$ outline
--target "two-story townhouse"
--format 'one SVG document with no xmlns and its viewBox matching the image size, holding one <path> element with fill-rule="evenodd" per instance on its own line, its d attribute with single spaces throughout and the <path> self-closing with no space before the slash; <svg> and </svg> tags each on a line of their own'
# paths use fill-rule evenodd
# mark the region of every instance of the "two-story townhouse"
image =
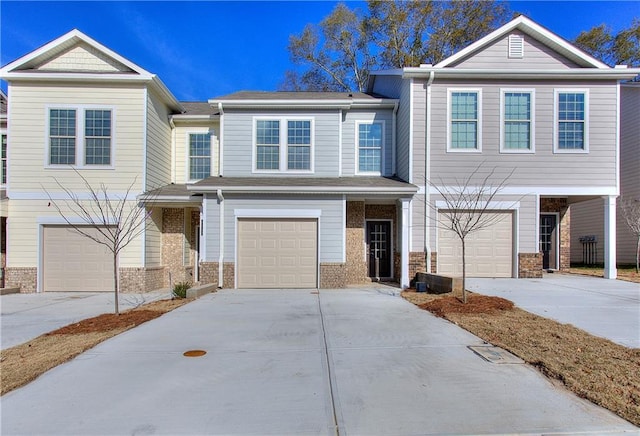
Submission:
<svg viewBox="0 0 640 436">
<path fill-rule="evenodd" d="M 629 82 L 621 85 L 620 96 L 620 198 L 635 201 L 640 200 L 640 82 Z M 572 209 L 571 254 L 571 263 L 604 263 L 603 243 L 604 239 L 604 214 L 602 200 L 596 199 L 574 205 Z M 617 264 L 636 264 L 637 238 L 632 233 L 618 207 L 616 228 L 617 232 Z"/>
<path fill-rule="evenodd" d="M 4 273 L 6 254 L 6 221 L 8 209 L 8 202 L 6 194 L 7 151 L 8 144 L 7 139 L 7 95 L 0 89 L 0 137 L 1 143 L 0 170 L 0 287 L 4 287 Z"/>
<path fill-rule="evenodd" d="M 220 113 L 220 139 L 219 176 L 205 179 L 188 187 L 188 192 L 202 194 L 201 273 L 204 281 L 217 283 L 222 287 L 251 288 L 291 288 L 342 287 L 371 280 L 394 279 L 409 285 L 408 254 L 408 203 L 418 189 L 395 176 L 395 141 L 397 100 L 359 93 L 327 93 L 240 92 L 208 101 Z"/>
<path fill-rule="evenodd" d="M 104 247 L 72 231 L 52 205 L 52 201 L 58 203 L 71 223 L 83 224 L 64 202 L 68 197 L 57 183 L 72 191 L 91 211 L 90 191 L 84 186 L 81 176 L 88 181 L 94 191 L 105 185 L 111 199 L 122 198 L 130 187 L 127 208 L 139 207 L 136 196 L 151 189 L 170 184 L 177 172 L 172 155 L 172 137 L 180 128 L 174 128 L 170 116 L 184 113 L 185 109 L 157 77 L 77 30 L 73 30 L 0 69 L 0 77 L 8 82 L 8 141 L 10 146 L 6 182 L 7 203 L 3 199 L 2 212 L 6 217 L 6 285 L 21 287 L 21 291 L 107 291 L 113 289 L 112 257 Z M 175 224 L 171 211 L 152 209 L 145 230 L 120 253 L 120 275 L 124 290 L 148 290 L 167 286 L 169 278 L 164 265 L 185 262 L 182 250 L 162 252 L 162 233 Z M 111 217 L 103 221 L 106 226 L 115 225 Z M 179 230 L 184 234 L 183 222 Z"/>
<path fill-rule="evenodd" d="M 455 190 L 459 182 L 477 170 L 484 176 L 490 171 L 495 171 L 494 183 L 506 177 L 507 183 L 488 207 L 498 222 L 468 237 L 468 275 L 482 277 L 540 277 L 543 270 L 568 268 L 570 260 L 570 205 L 595 198 L 604 203 L 604 238 L 606 277 L 615 279 L 615 204 L 619 191 L 619 82 L 637 76 L 638 70 L 611 68 L 525 17 L 520 16 L 438 64 L 373 73 L 368 90 L 400 100 L 398 115 L 398 175 L 421 188 L 410 204 L 412 214 L 411 257 L 425 260 L 422 267 L 438 273 L 460 275 L 460 243 L 453 233 L 433 224 L 439 211 L 447 207 L 438 191 Z M 469 191 L 479 189 L 480 177 L 470 182 Z"/>
</svg>

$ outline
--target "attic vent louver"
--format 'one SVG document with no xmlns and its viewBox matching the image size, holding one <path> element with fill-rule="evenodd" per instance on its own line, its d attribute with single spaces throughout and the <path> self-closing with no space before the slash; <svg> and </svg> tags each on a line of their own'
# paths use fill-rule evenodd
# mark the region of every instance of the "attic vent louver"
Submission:
<svg viewBox="0 0 640 436">
<path fill-rule="evenodd" d="M 524 40 L 523 36 L 519 35 L 510 35 L 508 41 L 508 58 L 524 58 Z"/>
</svg>

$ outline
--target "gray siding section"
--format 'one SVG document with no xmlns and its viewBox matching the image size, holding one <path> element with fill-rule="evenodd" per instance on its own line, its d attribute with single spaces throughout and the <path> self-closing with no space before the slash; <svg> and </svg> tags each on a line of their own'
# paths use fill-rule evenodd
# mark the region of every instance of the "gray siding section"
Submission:
<svg viewBox="0 0 640 436">
<path fill-rule="evenodd" d="M 597 238 L 597 256 L 596 261 L 600 263 L 604 262 L 604 249 L 605 245 L 604 234 L 604 199 L 599 198 L 588 201 L 572 204 L 570 208 L 571 212 L 571 233 L 570 237 L 571 251 L 571 262 L 575 262 L 579 263 L 583 262 L 583 249 L 580 237 L 595 235 Z M 622 224 L 618 219 L 618 225 Z"/>
<path fill-rule="evenodd" d="M 411 124 L 411 107 L 410 103 L 411 81 L 403 80 L 400 92 L 400 100 L 397 114 L 396 151 L 396 175 L 406 181 L 409 180 L 410 145 L 409 147 Z"/>
<path fill-rule="evenodd" d="M 257 112 L 234 110 L 226 110 L 224 117 L 223 144 L 224 148 L 223 169 L 224 176 L 242 177 L 251 176 L 263 176 L 267 177 L 282 176 L 290 176 L 295 173 L 285 171 L 264 173 L 252 173 L 254 165 L 252 160 L 254 139 L 254 117 L 293 118 L 306 118 L 313 119 L 315 128 L 314 143 L 314 173 L 299 173 L 307 176 L 312 175 L 320 177 L 338 176 L 339 162 L 339 136 L 340 114 L 338 110 L 316 111 L 279 111 Z M 286 168 L 286 162 L 280 162 L 281 168 Z M 280 127 L 286 129 L 286 125 Z"/>
<path fill-rule="evenodd" d="M 409 182 L 420 185 L 425 185 L 425 157 L 427 128 L 426 123 L 426 105 L 427 88 L 425 80 L 415 80 L 412 85 L 413 89 L 413 103 L 412 108 L 413 114 L 413 146 L 411 152 L 412 165 L 413 169 Z M 432 109 L 432 117 L 433 115 L 433 107 Z"/>
<path fill-rule="evenodd" d="M 242 196 L 225 196 L 224 205 L 225 210 L 224 219 L 224 262 L 235 262 L 236 242 L 236 224 L 235 209 L 263 210 L 284 215 L 291 210 L 291 215 L 295 215 L 295 211 L 301 211 L 313 209 L 321 210 L 321 215 L 319 221 L 320 262 L 343 262 L 344 246 L 344 232 L 345 224 L 343 214 L 343 196 L 315 196 L 311 197 L 295 196 L 279 196 L 275 195 L 270 197 L 246 195 Z M 208 261 L 217 261 L 219 254 L 219 206 L 216 198 L 213 196 L 206 199 L 206 255 Z"/>
<path fill-rule="evenodd" d="M 342 176 L 352 176 L 356 174 L 357 168 L 358 144 L 356 126 L 358 122 L 383 122 L 384 129 L 383 169 L 382 174 L 386 176 L 392 175 L 392 149 L 393 127 L 393 111 L 389 109 L 375 111 L 371 110 L 353 110 L 345 112 L 342 124 Z"/>
<path fill-rule="evenodd" d="M 509 181 L 509 186 L 552 187 L 616 187 L 616 110 L 617 100 L 615 83 L 563 82 L 521 82 L 517 83 L 492 81 L 475 83 L 446 82 L 434 83 L 432 94 L 431 160 L 432 180 L 436 182 L 454 183 L 456 178 L 463 178 L 483 162 L 485 167 L 498 169 L 498 174 L 503 176 L 515 170 Z M 501 88 L 526 88 L 535 90 L 535 116 L 534 120 L 535 140 L 535 153 L 524 154 L 500 153 L 500 98 Z M 447 88 L 481 88 L 482 110 L 482 153 L 447 152 Z M 587 89 L 589 94 L 589 122 L 588 131 L 589 153 L 553 153 L 554 111 L 554 91 L 556 89 Z M 414 179 L 417 183 L 424 178 L 419 173 L 424 170 L 414 156 L 415 170 Z"/>
<path fill-rule="evenodd" d="M 403 84 L 403 80 L 401 76 L 395 75 L 383 76 L 385 75 L 376 75 L 372 91 L 375 94 L 383 96 L 389 98 L 393 98 L 397 99 L 401 97 L 402 90 Z"/>
<path fill-rule="evenodd" d="M 500 69 L 529 69 L 533 68 L 550 69 L 557 69 L 580 68 L 577 64 L 559 54 L 545 45 L 520 31 L 515 31 L 510 33 L 512 34 L 524 36 L 524 57 L 520 59 L 513 59 L 508 58 L 508 34 L 502 38 L 485 47 L 482 51 L 474 53 L 468 57 L 463 59 L 452 66 L 459 68 Z"/>
<path fill-rule="evenodd" d="M 621 159 L 620 163 L 621 183 L 621 193 L 623 198 L 640 200 L 640 86 L 621 86 Z M 619 262 L 630 263 L 635 262 L 636 246 L 636 239 L 621 218 L 618 221 L 618 244 Z"/>
</svg>

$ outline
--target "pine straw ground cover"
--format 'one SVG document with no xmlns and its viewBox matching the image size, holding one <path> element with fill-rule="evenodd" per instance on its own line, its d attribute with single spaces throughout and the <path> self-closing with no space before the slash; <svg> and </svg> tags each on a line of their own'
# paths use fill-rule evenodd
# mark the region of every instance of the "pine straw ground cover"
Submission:
<svg viewBox="0 0 640 436">
<path fill-rule="evenodd" d="M 539 369 L 543 374 L 560 381 L 570 390 L 580 396 L 613 412 L 636 425 L 640 425 L 640 348 L 631 349 L 589 334 L 575 327 L 535 315 L 513 306 L 513 302 L 497 297 L 490 297 L 469 293 L 467 305 L 451 294 L 434 295 L 405 291 L 401 296 L 416 305 L 456 324 L 489 343 L 507 350 Z"/>
<path fill-rule="evenodd" d="M 156 301 L 124 312 L 119 315 L 111 314 L 105 314 L 78 322 L 40 336 L 26 343 L 0 351 L 0 396 L 30 382 L 48 370 L 72 359 L 83 352 L 92 348 L 101 342 L 183 305 L 189 300 L 183 299 Z"/>
</svg>

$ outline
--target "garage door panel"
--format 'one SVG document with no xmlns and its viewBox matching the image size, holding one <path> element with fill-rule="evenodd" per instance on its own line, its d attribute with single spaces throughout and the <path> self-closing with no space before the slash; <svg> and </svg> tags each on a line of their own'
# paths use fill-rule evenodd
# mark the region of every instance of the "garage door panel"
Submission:
<svg viewBox="0 0 640 436">
<path fill-rule="evenodd" d="M 315 288 L 317 283 L 317 219 L 241 219 L 238 222 L 238 288 Z M 247 240 L 254 240 L 255 244 L 248 244 Z"/>
<path fill-rule="evenodd" d="M 113 291 L 112 255 L 106 247 L 80 234 L 66 226 L 43 226 L 42 258 L 43 266 L 43 291 Z M 99 230 L 87 227 L 84 231 L 95 237 L 100 237 Z"/>
<path fill-rule="evenodd" d="M 466 242 L 467 260 L 467 277 L 512 277 L 512 258 L 513 254 L 512 231 L 512 214 L 505 212 L 498 212 L 490 214 L 491 224 L 488 228 L 480 230 L 467 236 Z M 437 264 L 438 272 L 445 275 L 462 276 L 462 246 L 458 237 L 452 230 L 438 229 L 438 259 Z"/>
</svg>

